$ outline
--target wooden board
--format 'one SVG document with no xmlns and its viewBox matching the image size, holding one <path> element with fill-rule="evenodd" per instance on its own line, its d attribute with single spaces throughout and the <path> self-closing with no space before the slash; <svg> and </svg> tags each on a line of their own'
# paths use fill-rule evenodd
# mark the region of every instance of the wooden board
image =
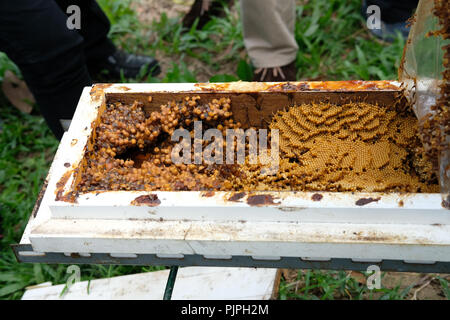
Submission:
<svg viewBox="0 0 450 320">
<path fill-rule="evenodd" d="M 179 269 L 172 296 L 172 300 L 267 300 L 271 298 L 276 286 L 278 274 L 276 269 L 236 268 L 204 267 L 188 267 Z M 151 272 L 90 281 L 88 295 L 88 281 L 77 282 L 61 297 L 65 284 L 52 286 L 47 283 L 27 289 L 21 300 L 126 300 L 131 299 L 136 300 L 162 300 L 168 276 L 170 270 Z"/>
</svg>

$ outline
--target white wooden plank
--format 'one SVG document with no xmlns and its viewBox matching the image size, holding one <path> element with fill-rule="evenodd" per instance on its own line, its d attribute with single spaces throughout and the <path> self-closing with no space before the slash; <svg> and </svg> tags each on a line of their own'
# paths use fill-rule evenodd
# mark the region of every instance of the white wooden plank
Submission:
<svg viewBox="0 0 450 320">
<path fill-rule="evenodd" d="M 152 253 L 165 254 L 195 254 L 228 256 L 233 255 L 264 256 L 307 256 L 328 258 L 381 259 L 450 261 L 450 215 L 441 206 L 440 194 L 420 194 L 340 193 L 324 192 L 322 201 L 311 201 L 312 193 L 304 192 L 273 193 L 277 205 L 265 207 L 251 207 L 246 202 L 246 196 L 238 203 L 226 201 L 231 194 L 217 192 L 211 197 L 204 197 L 198 192 L 156 192 L 161 201 L 158 207 L 135 207 L 130 205 L 131 200 L 144 193 L 138 192 L 113 192 L 93 193 L 80 196 L 77 203 L 66 203 L 55 200 L 56 184 L 66 172 L 72 170 L 64 164 L 76 165 L 83 155 L 83 151 L 91 131 L 90 122 L 97 117 L 97 108 L 104 98 L 101 93 L 91 95 L 90 88 L 85 88 L 69 131 L 64 136 L 52 165 L 49 184 L 36 218 L 30 220 L 21 243 L 31 243 L 36 252 L 72 252 L 128 254 Z M 205 84 L 117 84 L 105 88 L 106 93 L 201 91 Z M 237 83 L 227 88 L 232 91 L 248 90 L 249 86 L 257 90 L 261 84 L 249 84 Z M 361 207 L 354 203 L 361 197 L 379 199 Z M 68 191 L 72 177 L 65 186 Z"/>
<path fill-rule="evenodd" d="M 277 269 L 235 268 L 195 267 L 179 268 L 173 292 L 172 299 L 177 300 L 228 300 L 232 299 L 241 300 L 253 299 L 258 300 L 266 300 L 270 298 L 273 292 Z M 23 300 L 93 300 L 126 300 L 130 299 L 145 300 L 162 300 L 168 276 L 169 270 L 153 272 L 145 273 L 94 280 L 90 282 L 88 295 L 88 282 L 86 281 L 76 283 L 60 298 L 64 285 L 31 288 L 24 293 Z"/>
</svg>

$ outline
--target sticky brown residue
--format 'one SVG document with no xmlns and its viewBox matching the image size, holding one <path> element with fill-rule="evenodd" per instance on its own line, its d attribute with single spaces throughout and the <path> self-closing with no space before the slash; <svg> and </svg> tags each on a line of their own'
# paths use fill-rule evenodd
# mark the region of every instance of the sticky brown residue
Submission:
<svg viewBox="0 0 450 320">
<path fill-rule="evenodd" d="M 441 204 L 443 208 L 448 209 L 450 209 L 450 195 L 446 195 L 448 196 L 446 198 L 442 200 L 442 204 Z"/>
<path fill-rule="evenodd" d="M 356 201 L 355 204 L 358 206 L 363 206 L 372 202 L 377 202 L 381 199 L 380 197 L 376 198 L 372 198 L 371 197 L 367 198 L 362 198 Z"/>
<path fill-rule="evenodd" d="M 300 211 L 306 209 L 305 207 L 278 207 L 279 210 L 285 212 L 293 212 Z"/>
<path fill-rule="evenodd" d="M 274 202 L 274 197 L 271 195 L 263 194 L 261 195 L 252 195 L 247 198 L 247 201 L 248 205 L 253 206 L 261 206 L 275 205 L 279 204 Z"/>
<path fill-rule="evenodd" d="M 55 200 L 57 201 L 61 201 L 65 200 L 63 198 L 64 188 L 72 173 L 72 171 L 70 170 L 66 172 L 65 172 L 56 185 L 56 189 L 55 194 L 56 192 L 56 196 Z"/>
<path fill-rule="evenodd" d="M 401 200 L 398 202 L 398 206 L 401 207 L 405 206 L 404 205 L 404 201 L 402 200 Z"/>
<path fill-rule="evenodd" d="M 316 193 L 312 195 L 311 199 L 314 201 L 318 201 L 322 200 L 323 196 L 324 195 Z"/>
<path fill-rule="evenodd" d="M 150 195 L 145 195 L 137 197 L 136 199 L 131 202 L 131 205 L 135 205 L 139 206 L 142 205 L 154 207 L 159 205 L 162 203 L 161 202 L 156 194 L 148 194 Z"/>
<path fill-rule="evenodd" d="M 208 92 L 226 91 L 229 87 L 229 84 L 227 83 L 215 84 L 217 83 L 197 83 L 193 86 L 200 88 L 200 90 Z"/>
<path fill-rule="evenodd" d="M 295 91 L 320 91 L 324 90 L 331 91 L 355 91 L 378 90 L 397 90 L 400 88 L 389 81 L 373 81 L 351 80 L 347 80 L 345 81 L 319 81 L 303 82 L 285 83 L 275 84 L 268 87 L 267 91 L 277 92 L 286 91 L 284 92 Z"/>
<path fill-rule="evenodd" d="M 309 88 L 312 90 L 320 90 L 351 91 L 377 90 L 396 90 L 400 89 L 389 81 L 376 81 L 376 82 L 356 80 L 351 80 L 349 81 L 333 81 L 311 82 L 309 84 Z"/>
<path fill-rule="evenodd" d="M 234 193 L 228 200 L 230 201 L 237 202 L 244 197 L 245 197 L 245 192 L 237 192 L 239 193 Z"/>
<path fill-rule="evenodd" d="M 93 100 L 97 100 L 102 96 L 104 95 L 104 89 L 108 88 L 108 87 L 112 86 L 112 84 L 104 83 L 98 83 L 93 86 L 90 92 L 91 97 Z"/>
<path fill-rule="evenodd" d="M 45 180 L 43 185 L 40 191 L 36 202 L 33 208 L 32 212 L 32 216 L 35 217 L 40 207 L 40 205 L 42 201 L 44 195 L 48 185 L 48 181 L 46 180 Z"/>
<path fill-rule="evenodd" d="M 294 83 L 286 82 L 288 83 L 281 83 L 272 85 L 268 87 L 267 91 L 275 92 L 279 92 L 283 91 L 288 92 L 292 91 L 296 91 L 298 90 L 298 86 Z"/>
<path fill-rule="evenodd" d="M 283 92 L 284 91 L 293 91 L 297 90 L 297 86 L 296 85 L 289 82 L 288 82 L 282 85 Z"/>
<path fill-rule="evenodd" d="M 309 89 L 309 85 L 306 83 L 299 83 L 301 84 L 297 84 L 297 89 L 300 91 L 305 91 Z"/>
<path fill-rule="evenodd" d="M 208 191 L 203 193 L 202 192 L 202 197 L 210 197 L 214 196 L 215 192 L 213 191 Z"/>
<path fill-rule="evenodd" d="M 64 162 L 64 167 L 68 168 L 69 166 L 70 168 L 70 163 L 66 162 L 65 164 Z"/>
</svg>

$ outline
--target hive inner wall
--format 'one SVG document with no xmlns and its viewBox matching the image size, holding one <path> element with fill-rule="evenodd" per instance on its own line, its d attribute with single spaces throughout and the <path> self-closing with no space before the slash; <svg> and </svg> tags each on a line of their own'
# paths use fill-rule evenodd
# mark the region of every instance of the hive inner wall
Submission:
<svg viewBox="0 0 450 320">
<path fill-rule="evenodd" d="M 290 106 L 312 103 L 327 102 L 334 104 L 343 104 L 351 102 L 364 102 L 376 104 L 390 108 L 397 104 L 396 108 L 406 108 L 406 102 L 401 91 L 367 91 L 345 92 L 306 91 L 302 92 L 252 92 L 240 93 L 218 92 L 185 92 L 171 93 L 167 92 L 147 93 L 106 93 L 106 103 L 121 102 L 125 104 L 132 104 L 136 99 L 144 104 L 144 109 L 148 115 L 153 111 L 158 111 L 161 105 L 173 100 L 181 100 L 186 97 L 200 96 L 199 103 L 207 103 L 214 99 L 219 99 L 223 97 L 231 99 L 231 107 L 233 115 L 233 121 L 241 123 L 243 128 L 253 127 L 258 128 L 267 128 L 276 112 Z"/>
</svg>

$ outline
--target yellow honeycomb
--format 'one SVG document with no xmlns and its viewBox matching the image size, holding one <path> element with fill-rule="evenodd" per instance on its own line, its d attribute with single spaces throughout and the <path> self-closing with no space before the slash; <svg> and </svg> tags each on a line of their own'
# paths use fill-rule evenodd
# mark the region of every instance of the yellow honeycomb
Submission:
<svg viewBox="0 0 450 320">
<path fill-rule="evenodd" d="M 371 191 L 428 192 L 438 192 L 438 185 L 425 182 L 416 174 L 408 157 L 414 154 L 412 147 L 417 145 L 417 119 L 412 115 L 401 114 L 373 104 L 363 103 L 349 103 L 341 105 L 335 105 L 327 103 L 312 103 L 292 107 L 274 115 L 269 128 L 279 130 L 280 144 L 280 160 L 278 173 L 273 176 L 264 176 L 259 174 L 260 166 L 243 167 L 246 178 L 240 180 L 241 187 L 249 190 L 263 186 L 269 190 L 278 190 Z"/>
</svg>

